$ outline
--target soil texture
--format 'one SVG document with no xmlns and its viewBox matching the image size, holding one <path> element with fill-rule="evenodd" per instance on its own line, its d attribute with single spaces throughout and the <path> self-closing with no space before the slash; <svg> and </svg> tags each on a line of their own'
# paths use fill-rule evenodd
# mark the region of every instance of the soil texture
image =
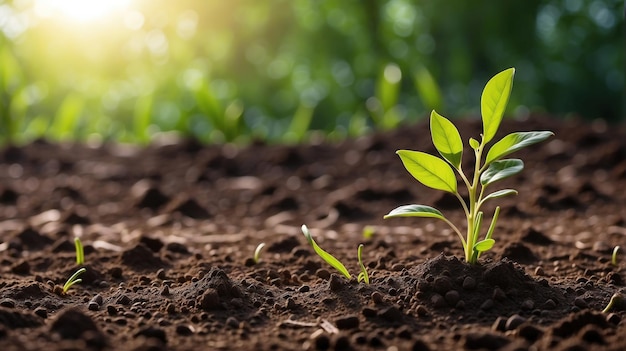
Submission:
<svg viewBox="0 0 626 351">
<path fill-rule="evenodd" d="M 246 147 L 231 145 L 205 146 L 193 141 L 162 138 L 147 148 L 117 144 L 87 145 L 37 142 L 21 147 L 6 147 L 0 153 L 0 350 L 613 350 L 626 350 L 625 302 L 617 301 L 610 311 L 602 312 L 614 294 L 624 294 L 625 252 L 619 251 L 617 266 L 611 263 L 611 253 L 618 244 L 626 250 L 626 127 L 599 122 L 565 121 L 536 116 L 524 121 L 504 120 L 499 137 L 513 131 L 550 130 L 557 134 L 549 140 L 512 155 L 525 161 L 524 172 L 494 185 L 492 189 L 515 188 L 518 196 L 494 200 L 485 207 L 485 217 L 490 219 L 497 203 L 502 209 L 495 234 L 495 248 L 481 256 L 479 265 L 466 265 L 458 237 L 440 220 L 419 218 L 383 219 L 383 215 L 399 205 L 417 203 L 436 207 L 461 228 L 465 217 L 455 197 L 424 187 L 410 176 L 395 153 L 398 148 L 434 152 L 427 123 L 335 143 L 319 140 L 298 146 L 270 145 L 259 142 Z M 316 255 L 299 229 L 306 223 L 319 245 L 344 262 L 355 278 L 347 280 Z M 73 238 L 79 237 L 85 246 L 85 274 L 64 294 L 61 287 L 77 269 Z M 481 134 L 480 120 L 458 121 L 463 141 Z M 357 246 L 364 243 L 363 256 L 372 283 L 358 283 Z M 252 256 L 259 243 L 266 243 L 257 263 Z M 472 169 L 468 149 L 464 156 L 464 169 Z"/>
</svg>

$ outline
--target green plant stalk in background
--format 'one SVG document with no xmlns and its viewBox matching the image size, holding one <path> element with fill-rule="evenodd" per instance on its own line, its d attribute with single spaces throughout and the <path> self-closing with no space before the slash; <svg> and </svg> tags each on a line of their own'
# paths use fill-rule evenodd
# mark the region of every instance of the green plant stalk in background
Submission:
<svg viewBox="0 0 626 351">
<path fill-rule="evenodd" d="M 493 183 L 521 172 L 523 168 L 523 162 L 519 159 L 502 159 L 507 155 L 526 147 L 545 140 L 554 134 L 550 131 L 520 132 L 511 133 L 492 145 L 486 154 L 484 162 L 483 158 L 488 144 L 494 137 L 501 123 L 511 91 L 515 69 L 511 68 L 498 73 L 486 83 L 481 99 L 481 110 L 483 129 L 480 142 L 473 138 L 469 138 L 469 145 L 474 152 L 475 160 L 472 180 L 468 177 L 462 168 L 463 143 L 458 130 L 453 123 L 433 110 L 431 114 L 430 125 L 433 143 L 441 158 L 423 152 L 404 150 L 397 151 L 405 167 L 414 178 L 426 186 L 451 193 L 457 197 L 464 211 L 467 221 L 467 231 L 465 235 L 437 209 L 423 205 L 408 205 L 397 207 L 383 218 L 410 217 L 436 218 L 445 221 L 459 237 L 463 246 L 466 262 L 476 264 L 481 253 L 490 250 L 496 242 L 492 237 L 500 210 L 497 206 L 484 240 L 479 240 L 483 214 L 481 208 L 487 200 L 518 194 L 515 189 L 502 189 L 486 195 L 486 188 Z M 455 170 L 468 191 L 468 199 L 467 203 L 458 191 Z"/>
<path fill-rule="evenodd" d="M 84 265 L 84 249 L 81 241 L 80 238 L 76 237 L 74 241 L 75 245 L 76 259 L 76 263 L 79 267 L 80 266 Z"/>
</svg>

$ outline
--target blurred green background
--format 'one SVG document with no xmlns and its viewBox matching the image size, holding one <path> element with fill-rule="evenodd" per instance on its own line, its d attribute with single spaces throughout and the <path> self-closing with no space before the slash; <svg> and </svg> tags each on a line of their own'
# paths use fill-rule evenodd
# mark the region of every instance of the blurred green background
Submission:
<svg viewBox="0 0 626 351">
<path fill-rule="evenodd" d="M 373 128 L 386 129 L 425 118 L 433 107 L 449 118 L 478 116 L 481 89 L 490 77 L 509 66 L 518 68 L 508 113 L 520 116 L 537 111 L 564 117 L 573 115 L 617 121 L 623 117 L 624 63 L 623 2 L 616 0 L 535 0 L 503 1 L 481 0 L 412 1 L 404 0 L 262 0 L 118 0 L 96 1 L 72 0 L 0 0 L 0 142 L 26 142 L 42 136 L 52 140 L 96 140 L 146 143 L 160 133 L 174 131 L 208 142 L 267 140 L 273 142 L 298 142 L 318 132 L 332 139 L 363 134 Z"/>
</svg>

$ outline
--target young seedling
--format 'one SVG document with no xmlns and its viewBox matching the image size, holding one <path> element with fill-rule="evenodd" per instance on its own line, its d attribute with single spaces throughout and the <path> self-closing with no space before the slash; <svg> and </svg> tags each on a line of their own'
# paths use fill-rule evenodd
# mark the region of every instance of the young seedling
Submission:
<svg viewBox="0 0 626 351">
<path fill-rule="evenodd" d="M 76 237 L 74 241 L 75 245 L 76 257 L 76 263 L 79 267 L 80 266 L 84 265 L 84 251 L 82 243 L 80 239 L 81 238 Z"/>
<path fill-rule="evenodd" d="M 607 306 L 603 309 L 602 313 L 606 313 L 617 307 L 619 305 L 624 304 L 624 299 L 623 295 L 619 293 L 614 293 L 616 294 L 613 294 Z"/>
<path fill-rule="evenodd" d="M 358 283 L 362 281 L 366 283 L 364 284 L 369 284 L 369 276 L 366 268 L 362 260 L 362 248 L 365 246 L 361 243 L 358 247 L 357 254 L 359 266 L 361 271 L 360 272 L 357 278 Z"/>
<path fill-rule="evenodd" d="M 483 131 L 479 140 L 470 137 L 469 145 L 474 152 L 475 160 L 473 173 L 466 174 L 462 168 L 463 143 L 458 130 L 453 123 L 433 110 L 430 119 L 432 142 L 442 158 L 422 152 L 407 150 L 396 151 L 405 167 L 413 177 L 427 187 L 451 193 L 459 200 L 467 221 L 465 238 L 458 228 L 438 210 L 432 207 L 423 205 L 408 205 L 397 207 L 383 218 L 407 217 L 420 217 L 440 219 L 447 223 L 458 236 L 463 246 L 466 262 L 476 264 L 482 252 L 490 250 L 496 241 L 492 238 L 500 210 L 497 206 L 484 240 L 479 240 L 483 213 L 480 208 L 489 200 L 517 194 L 515 189 L 503 189 L 487 194 L 486 189 L 493 183 L 521 172 L 524 166 L 521 159 L 504 159 L 504 157 L 523 148 L 545 140 L 554 134 L 549 131 L 517 132 L 506 135 L 490 147 L 483 162 L 483 155 L 499 128 L 509 97 L 512 86 L 515 69 L 511 68 L 497 74 L 487 82 L 481 97 L 481 108 Z M 456 172 L 467 189 L 469 199 L 465 201 L 458 190 Z"/>
<path fill-rule="evenodd" d="M 615 246 L 613 250 L 611 261 L 611 262 L 613 266 L 617 266 L 617 256 L 620 249 L 620 246 Z"/>
<path fill-rule="evenodd" d="M 262 250 L 265 246 L 265 243 L 261 243 L 255 248 L 253 259 L 255 264 L 258 264 Z"/>
<path fill-rule="evenodd" d="M 352 277 L 351 275 L 344 265 L 339 260 L 329 253 L 323 250 L 313 239 L 311 234 L 306 225 L 302 225 L 301 229 L 305 237 L 316 253 L 326 262 L 338 271 L 345 277 L 350 280 Z M 360 244 L 357 251 L 358 260 L 361 272 L 359 274 L 357 279 L 359 282 L 363 281 L 367 284 L 369 284 L 369 276 L 365 267 L 362 261 L 361 255 L 362 251 L 363 244 Z"/>
<path fill-rule="evenodd" d="M 62 291 L 63 295 L 65 295 L 70 288 L 74 285 L 83 281 L 77 277 L 79 276 L 85 272 L 86 272 L 86 268 L 81 268 L 75 272 L 66 282 L 63 286 Z"/>
</svg>

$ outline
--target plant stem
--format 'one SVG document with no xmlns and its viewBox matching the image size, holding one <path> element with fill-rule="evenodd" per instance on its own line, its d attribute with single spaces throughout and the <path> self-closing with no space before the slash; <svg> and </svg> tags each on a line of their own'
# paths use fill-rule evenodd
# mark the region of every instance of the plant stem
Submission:
<svg viewBox="0 0 626 351">
<path fill-rule="evenodd" d="M 477 191 L 479 187 L 479 181 L 482 170 L 481 165 L 482 152 L 485 145 L 483 140 L 477 150 L 475 150 L 475 156 L 476 160 L 472 183 L 468 188 L 470 209 L 469 207 L 469 214 L 467 217 L 467 242 L 465 246 L 465 252 L 466 262 L 473 264 L 477 262 L 477 257 L 473 255 L 473 248 L 476 243 L 478 234 L 475 229 L 476 223 L 476 218 L 479 208 L 478 204 L 482 196 L 482 192 L 477 196 Z"/>
</svg>

